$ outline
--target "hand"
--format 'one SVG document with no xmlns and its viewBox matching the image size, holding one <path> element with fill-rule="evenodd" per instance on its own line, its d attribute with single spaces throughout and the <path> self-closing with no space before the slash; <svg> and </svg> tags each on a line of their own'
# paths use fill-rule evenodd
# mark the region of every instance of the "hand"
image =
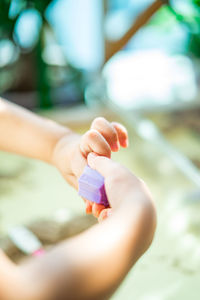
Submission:
<svg viewBox="0 0 200 300">
<path fill-rule="evenodd" d="M 122 204 L 123 206 L 125 201 L 129 202 L 128 204 L 139 201 L 144 202 L 152 206 L 152 203 L 150 193 L 147 187 L 143 181 L 132 174 L 129 170 L 117 163 L 106 157 L 98 156 L 94 153 L 90 153 L 88 156 L 88 165 L 92 168 L 98 171 L 105 179 L 105 188 L 109 203 L 111 208 L 102 208 L 99 215 L 99 221 L 101 221 L 112 215 L 112 211 L 118 209 Z M 95 206 L 95 203 L 92 205 Z"/>
<path fill-rule="evenodd" d="M 94 152 L 98 155 L 103 156 L 110 158 L 111 156 L 111 151 L 115 152 L 119 150 L 120 146 L 126 148 L 128 145 L 128 136 L 127 131 L 124 126 L 118 123 L 114 122 L 110 123 L 105 118 L 99 117 L 92 122 L 90 130 L 89 130 L 82 136 L 77 135 L 73 133 L 69 133 L 61 138 L 56 144 L 53 153 L 52 159 L 53 163 L 58 169 L 67 181 L 74 187 L 78 190 L 78 179 L 82 173 L 84 168 L 87 163 L 87 157 L 90 152 Z M 94 216 L 98 217 L 101 210 L 105 207 L 101 205 L 94 205 L 86 199 L 86 212 L 89 213 L 93 212 Z"/>
</svg>

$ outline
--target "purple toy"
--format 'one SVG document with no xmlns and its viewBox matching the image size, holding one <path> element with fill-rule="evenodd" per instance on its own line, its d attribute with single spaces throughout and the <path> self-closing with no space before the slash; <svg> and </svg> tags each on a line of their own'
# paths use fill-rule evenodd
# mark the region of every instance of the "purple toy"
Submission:
<svg viewBox="0 0 200 300">
<path fill-rule="evenodd" d="M 94 202 L 98 204 L 102 204 L 106 207 L 109 207 L 109 205 L 106 194 L 104 184 L 104 177 L 99 173 L 96 170 L 92 169 L 88 166 L 86 166 L 83 172 L 78 181 L 79 183 L 79 195 L 85 198 L 90 201 Z"/>
</svg>

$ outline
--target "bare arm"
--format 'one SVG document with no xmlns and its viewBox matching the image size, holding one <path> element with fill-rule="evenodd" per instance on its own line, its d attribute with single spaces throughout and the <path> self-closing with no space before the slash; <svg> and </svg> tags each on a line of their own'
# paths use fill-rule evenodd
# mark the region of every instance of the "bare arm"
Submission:
<svg viewBox="0 0 200 300">
<path fill-rule="evenodd" d="M 82 234 L 59 245 L 38 260 L 31 260 L 27 266 L 17 267 L 12 263 L 0 252 L 0 300 L 30 300 L 91 299 L 105 299 L 115 290 L 130 268 L 148 247 L 152 239 L 155 227 L 155 212 L 148 193 L 142 183 L 125 169 L 105 158 L 99 157 L 93 166 L 106 177 L 106 189 L 112 209 L 112 216 L 102 223 L 95 226 Z M 101 117 L 92 124 L 92 130 L 86 133 L 78 145 L 69 153 L 69 147 L 75 136 L 71 131 L 51 121 L 39 117 L 28 111 L 6 101 L 0 100 L 0 149 L 43 160 L 55 164 L 69 182 L 73 176 L 71 183 L 75 184 L 75 175 L 81 172 L 85 164 L 88 153 L 93 151 L 101 155 L 110 156 L 111 150 L 116 151 L 119 147 L 119 143 L 123 146 L 127 146 L 127 135 L 125 130 L 118 124 L 114 126 Z M 54 159 L 52 162 L 52 151 Z"/>
<path fill-rule="evenodd" d="M 33 113 L 29 112 L 29 111 L 7 101 L 0 98 L 0 150 L 2 150 L 30 157 L 42 160 L 46 162 L 51 162 L 52 153 L 55 145 L 60 138 L 65 135 L 67 136 L 73 133 L 69 129 L 59 125 L 56 123 L 47 119 L 40 117 Z"/>
<path fill-rule="evenodd" d="M 109 297 L 116 289 L 131 268 L 148 247 L 151 243 L 155 224 L 153 220 L 153 213 L 148 205 L 143 204 L 136 207 L 127 206 L 124 210 L 117 213 L 105 221 L 79 236 L 65 242 L 50 252 L 41 260 L 34 263 L 26 269 L 27 275 L 31 275 L 31 282 L 39 281 L 36 290 L 39 291 L 38 298 L 47 300 L 52 299 L 56 300 L 73 299 L 85 299 L 83 300 L 105 299 Z M 132 214 L 127 215 L 127 210 L 132 210 Z"/>
<path fill-rule="evenodd" d="M 23 284 L 30 291 L 30 295 L 24 297 L 22 293 L 17 297 L 8 300 L 48 300 L 81 299 L 85 300 L 106 299 L 112 294 L 128 272 L 129 270 L 150 245 L 154 234 L 156 220 L 155 215 L 155 211 L 147 189 L 143 183 L 128 171 L 124 168 L 101 156 L 95 163 L 96 168 L 106 176 L 106 189 L 109 200 L 112 207 L 112 215 L 106 220 L 83 233 L 62 243 L 37 260 L 31 260 L 29 264 L 20 268 L 20 272 Z"/>
<path fill-rule="evenodd" d="M 26 156 L 44 161 L 56 166 L 66 180 L 77 189 L 77 179 L 81 174 L 86 164 L 86 159 L 89 152 L 94 152 L 100 155 L 110 157 L 112 151 L 118 151 L 121 146 L 126 148 L 128 145 L 128 138 L 126 129 L 122 125 L 115 122 L 111 123 L 103 118 L 97 118 L 92 122 L 91 127 L 83 136 L 80 136 L 69 129 L 54 122 L 48 119 L 43 118 L 21 107 L 0 98 L 0 150 L 2 150 Z"/>
</svg>

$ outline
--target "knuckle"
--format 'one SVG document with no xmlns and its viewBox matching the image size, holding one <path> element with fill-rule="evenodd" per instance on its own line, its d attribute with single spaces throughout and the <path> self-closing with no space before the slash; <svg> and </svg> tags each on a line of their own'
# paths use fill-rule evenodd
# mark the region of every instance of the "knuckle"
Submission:
<svg viewBox="0 0 200 300">
<path fill-rule="evenodd" d="M 112 125 L 119 130 L 120 130 L 121 134 L 127 134 L 127 129 L 126 128 L 123 124 L 116 122 L 112 122 Z"/>
<path fill-rule="evenodd" d="M 92 139 L 96 138 L 99 134 L 98 133 L 96 130 L 93 129 L 89 130 L 86 134 L 87 138 Z"/>
<path fill-rule="evenodd" d="M 106 144 L 102 145 L 97 150 L 100 154 L 100 155 L 108 157 L 111 157 L 111 151 L 110 147 Z"/>
<path fill-rule="evenodd" d="M 101 117 L 98 117 L 94 119 L 92 123 L 92 126 L 96 127 L 94 126 L 100 126 L 106 122 L 107 122 L 105 118 Z"/>
</svg>

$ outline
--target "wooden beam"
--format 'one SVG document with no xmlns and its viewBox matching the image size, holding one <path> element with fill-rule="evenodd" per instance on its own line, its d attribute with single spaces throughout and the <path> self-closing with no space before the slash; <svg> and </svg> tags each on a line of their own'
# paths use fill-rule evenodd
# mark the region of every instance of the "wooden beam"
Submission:
<svg viewBox="0 0 200 300">
<path fill-rule="evenodd" d="M 122 49 L 135 34 L 139 29 L 147 23 L 150 19 L 162 6 L 163 5 L 168 3 L 168 1 L 162 0 L 157 0 L 151 4 L 145 11 L 141 13 L 133 23 L 129 29 L 124 35 L 122 38 L 117 41 L 111 42 L 107 40 L 105 42 L 105 63 L 115 54 Z"/>
</svg>

